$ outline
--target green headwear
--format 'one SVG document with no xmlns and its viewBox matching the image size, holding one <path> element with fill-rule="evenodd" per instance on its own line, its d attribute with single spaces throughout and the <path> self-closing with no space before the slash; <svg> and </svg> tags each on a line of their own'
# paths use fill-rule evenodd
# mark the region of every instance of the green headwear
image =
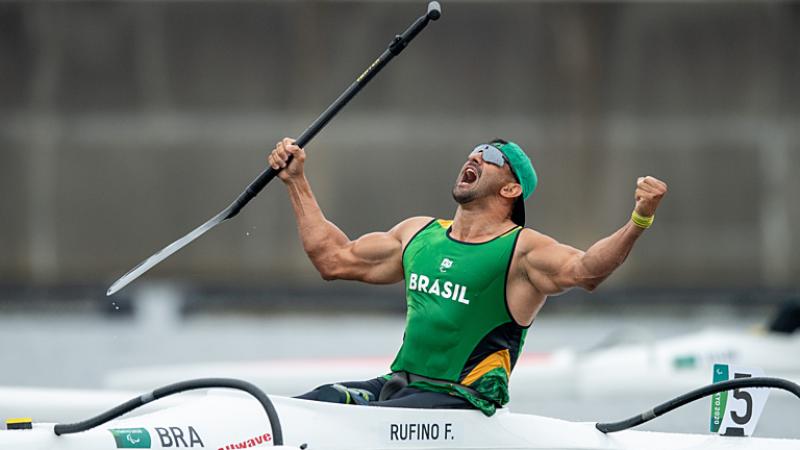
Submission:
<svg viewBox="0 0 800 450">
<path fill-rule="evenodd" d="M 522 196 L 516 200 L 512 214 L 512 221 L 521 226 L 525 225 L 525 216 L 524 201 L 533 193 L 537 186 L 538 182 L 538 177 L 529 157 L 525 153 L 520 146 L 513 142 L 509 141 L 505 143 L 498 140 L 489 143 L 500 150 L 507 157 L 511 170 L 515 175 L 521 186 L 523 191 Z"/>
</svg>

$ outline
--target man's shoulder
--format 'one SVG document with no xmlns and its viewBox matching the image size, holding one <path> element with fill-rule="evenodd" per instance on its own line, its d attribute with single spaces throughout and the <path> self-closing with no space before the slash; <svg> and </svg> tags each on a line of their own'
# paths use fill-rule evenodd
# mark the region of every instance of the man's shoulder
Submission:
<svg viewBox="0 0 800 450">
<path fill-rule="evenodd" d="M 550 245 L 555 245 L 559 243 L 553 238 L 545 234 L 530 228 L 523 228 L 520 232 L 516 249 L 517 253 L 525 254 Z"/>
<path fill-rule="evenodd" d="M 413 216 L 415 217 L 410 217 L 400 222 L 397 226 L 399 227 L 411 229 L 420 229 L 435 220 L 435 218 L 430 216 Z"/>
<path fill-rule="evenodd" d="M 403 242 L 407 241 L 426 226 L 434 220 L 434 218 L 429 216 L 415 216 L 406 219 L 397 224 L 392 230 L 393 234 Z"/>
</svg>

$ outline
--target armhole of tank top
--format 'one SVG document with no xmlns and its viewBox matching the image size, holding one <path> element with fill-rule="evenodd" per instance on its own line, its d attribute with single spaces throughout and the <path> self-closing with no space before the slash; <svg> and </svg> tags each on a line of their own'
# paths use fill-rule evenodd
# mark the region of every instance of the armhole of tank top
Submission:
<svg viewBox="0 0 800 450">
<path fill-rule="evenodd" d="M 407 243 L 403 249 L 401 256 L 401 265 L 405 271 L 405 263 L 404 265 L 406 251 L 411 244 L 417 236 L 429 227 L 433 223 L 437 221 L 437 219 L 433 218 L 416 232 Z"/>
<path fill-rule="evenodd" d="M 506 270 L 504 285 L 504 303 L 506 311 L 510 321 L 519 328 L 523 329 L 527 329 L 531 327 L 533 323 L 526 325 L 522 325 L 517 322 L 510 310 L 508 302 L 507 290 L 508 286 L 508 280 L 510 272 L 511 266 L 515 253 L 516 246 L 520 235 L 524 227 L 519 227 L 512 246 L 511 251 Z"/>
</svg>

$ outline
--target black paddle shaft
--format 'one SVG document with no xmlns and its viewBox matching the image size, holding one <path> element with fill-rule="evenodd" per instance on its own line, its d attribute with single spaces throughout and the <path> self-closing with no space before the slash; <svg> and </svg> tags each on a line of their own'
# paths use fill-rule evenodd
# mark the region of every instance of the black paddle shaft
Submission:
<svg viewBox="0 0 800 450">
<path fill-rule="evenodd" d="M 396 56 L 400 54 L 416 35 L 423 30 L 430 20 L 437 20 L 441 14 L 441 10 L 437 1 L 429 2 L 427 13 L 419 18 L 400 35 L 396 35 L 387 48 L 294 142 L 300 147 L 303 147 L 311 141 L 350 100 L 384 67 Z M 275 169 L 268 167 L 252 181 L 231 205 L 225 220 L 234 217 L 244 206 L 261 192 L 264 188 L 278 173 L 281 169 Z M 291 162 L 291 154 L 287 162 Z"/>
<path fill-rule="evenodd" d="M 404 32 L 393 39 L 385 51 L 304 131 L 296 141 L 297 146 L 303 147 L 366 85 L 391 59 L 399 54 L 422 29 L 427 25 L 430 20 L 437 20 L 441 14 L 440 5 L 435 1 L 431 1 L 428 5 L 427 13 L 419 18 Z M 269 183 L 278 173 L 281 169 L 275 170 L 270 167 L 253 180 L 248 186 L 232 203 L 209 220 L 176 241 L 152 255 L 140 263 L 112 284 L 107 292 L 109 296 L 120 290 L 154 266 L 190 243 L 225 220 L 233 217 Z"/>
</svg>

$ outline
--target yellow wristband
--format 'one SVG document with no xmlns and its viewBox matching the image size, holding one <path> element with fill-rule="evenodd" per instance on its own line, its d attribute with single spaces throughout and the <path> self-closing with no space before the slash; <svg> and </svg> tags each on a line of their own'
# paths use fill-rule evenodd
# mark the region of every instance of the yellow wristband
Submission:
<svg viewBox="0 0 800 450">
<path fill-rule="evenodd" d="M 654 221 L 654 215 L 647 217 L 639 215 L 635 209 L 631 215 L 631 219 L 635 225 L 641 228 L 646 229 L 650 227 Z"/>
</svg>

